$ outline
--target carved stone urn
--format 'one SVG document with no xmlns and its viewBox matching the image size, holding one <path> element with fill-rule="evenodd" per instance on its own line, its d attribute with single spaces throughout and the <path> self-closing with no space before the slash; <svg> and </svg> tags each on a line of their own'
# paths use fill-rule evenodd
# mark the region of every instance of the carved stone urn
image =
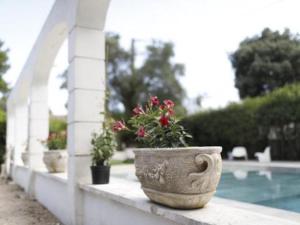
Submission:
<svg viewBox="0 0 300 225">
<path fill-rule="evenodd" d="M 141 183 L 144 193 L 153 201 L 173 208 L 186 209 L 202 208 L 211 198 L 215 192 L 221 176 L 222 166 L 221 147 L 188 147 L 184 148 L 168 148 L 146 149 L 138 149 L 134 150 L 135 156 L 136 175 Z"/>
<path fill-rule="evenodd" d="M 67 151 L 65 150 L 50 150 L 44 152 L 43 160 L 45 164 L 48 171 L 48 172 L 53 173 L 57 173 L 64 172 L 66 171 L 67 159 Z"/>
</svg>

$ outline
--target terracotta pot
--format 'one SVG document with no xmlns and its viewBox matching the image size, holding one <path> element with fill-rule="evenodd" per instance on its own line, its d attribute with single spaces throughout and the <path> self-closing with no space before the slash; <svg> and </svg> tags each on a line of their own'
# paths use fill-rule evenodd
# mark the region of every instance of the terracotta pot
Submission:
<svg viewBox="0 0 300 225">
<path fill-rule="evenodd" d="M 28 166 L 29 160 L 28 156 L 29 158 L 29 153 L 27 152 L 22 152 L 21 157 L 22 161 L 24 165 L 24 166 Z"/>
<path fill-rule="evenodd" d="M 185 148 L 137 149 L 134 150 L 135 156 L 136 175 L 141 183 L 144 193 L 153 201 L 170 207 L 184 209 L 201 208 L 209 201 L 214 194 L 220 179 L 222 170 L 221 147 L 189 147 Z"/>
<path fill-rule="evenodd" d="M 57 173 L 64 172 L 66 171 L 67 161 L 67 151 L 65 150 L 50 150 L 45 152 L 44 153 L 43 160 L 45 164 L 48 171 L 48 172 L 53 173 Z"/>
</svg>

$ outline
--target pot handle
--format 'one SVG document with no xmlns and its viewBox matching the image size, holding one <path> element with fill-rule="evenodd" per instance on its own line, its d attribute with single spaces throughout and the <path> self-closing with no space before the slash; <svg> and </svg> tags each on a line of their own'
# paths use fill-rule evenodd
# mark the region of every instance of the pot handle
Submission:
<svg viewBox="0 0 300 225">
<path fill-rule="evenodd" d="M 195 172 L 191 173 L 188 175 L 192 182 L 192 187 L 195 188 L 204 188 L 209 184 L 205 184 L 207 183 L 207 179 L 204 178 L 208 176 L 210 176 L 209 175 L 211 171 L 213 167 L 214 169 L 214 160 L 212 156 L 207 154 L 199 154 L 195 156 L 195 163 L 197 168 L 201 168 L 202 169 L 198 172 Z"/>
</svg>

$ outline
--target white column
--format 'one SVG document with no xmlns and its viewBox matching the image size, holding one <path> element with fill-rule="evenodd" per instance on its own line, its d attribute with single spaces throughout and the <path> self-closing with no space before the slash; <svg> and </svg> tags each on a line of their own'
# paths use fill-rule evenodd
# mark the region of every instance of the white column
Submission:
<svg viewBox="0 0 300 225">
<path fill-rule="evenodd" d="M 48 89 L 47 84 L 40 84 L 34 85 L 33 83 L 30 95 L 29 116 L 29 142 L 28 140 L 29 148 L 28 147 L 29 155 L 29 167 L 33 169 L 40 169 L 45 167 L 42 159 L 43 153 L 46 149 L 42 142 L 47 139 L 49 130 L 49 123 L 48 100 Z"/>
<path fill-rule="evenodd" d="M 20 102 L 16 104 L 15 113 L 15 120 L 14 127 L 15 133 L 15 142 L 14 155 L 13 157 L 14 161 L 14 165 L 22 165 L 21 153 L 25 151 L 26 146 L 28 139 L 27 140 L 28 130 L 28 106 L 27 101 L 23 101 L 25 102 Z"/>
<path fill-rule="evenodd" d="M 69 96 L 68 105 L 68 153 L 69 157 L 68 166 L 68 182 L 70 202 L 71 224 L 82 224 L 82 200 L 81 202 L 82 193 L 78 187 L 78 183 L 91 183 L 91 175 L 90 170 L 91 162 L 90 151 L 91 147 L 90 142 L 92 133 L 96 131 L 100 132 L 104 116 L 99 113 L 104 112 L 105 84 L 105 62 L 104 64 L 105 37 L 103 32 L 99 30 L 86 28 L 86 27 L 75 26 L 70 30 L 69 37 L 69 62 L 68 87 Z"/>
<path fill-rule="evenodd" d="M 15 147 L 15 134 L 14 130 L 15 126 L 14 122 L 15 118 L 15 111 L 12 104 L 7 104 L 7 119 L 6 138 L 6 160 L 5 158 L 6 173 L 8 176 L 12 176 L 11 166 L 12 160 L 11 162 L 12 155 L 12 151 Z"/>
</svg>

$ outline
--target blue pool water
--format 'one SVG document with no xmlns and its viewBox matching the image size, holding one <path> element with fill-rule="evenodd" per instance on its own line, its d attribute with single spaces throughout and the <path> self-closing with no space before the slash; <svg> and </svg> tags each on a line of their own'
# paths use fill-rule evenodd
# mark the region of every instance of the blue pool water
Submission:
<svg viewBox="0 0 300 225">
<path fill-rule="evenodd" d="M 219 185 L 217 189 L 216 196 L 229 199 L 245 202 L 266 206 L 292 211 L 300 213 L 300 173 L 294 172 L 263 171 L 249 171 L 237 170 L 233 172 L 223 172 Z"/>
</svg>

